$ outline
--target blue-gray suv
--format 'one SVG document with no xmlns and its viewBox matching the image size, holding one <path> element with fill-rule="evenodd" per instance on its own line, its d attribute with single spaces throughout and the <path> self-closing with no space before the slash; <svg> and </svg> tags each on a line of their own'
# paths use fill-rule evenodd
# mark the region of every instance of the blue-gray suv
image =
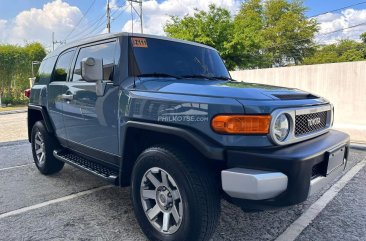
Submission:
<svg viewBox="0 0 366 241">
<path fill-rule="evenodd" d="M 49 175 L 60 171 L 66 163 L 98 176 L 118 186 L 131 186 L 131 197 L 137 220 L 149 240 L 209 240 L 216 228 L 220 213 L 220 200 L 223 198 L 243 208 L 252 210 L 297 204 L 305 200 L 331 180 L 340 175 L 346 166 L 349 149 L 349 135 L 332 129 L 334 110 L 328 100 L 300 90 L 236 81 L 232 79 L 217 51 L 211 47 L 191 42 L 150 35 L 119 33 L 99 36 L 64 45 L 46 56 L 41 65 L 30 94 L 30 101 L 28 109 L 28 130 L 35 164 L 42 174 Z"/>
</svg>

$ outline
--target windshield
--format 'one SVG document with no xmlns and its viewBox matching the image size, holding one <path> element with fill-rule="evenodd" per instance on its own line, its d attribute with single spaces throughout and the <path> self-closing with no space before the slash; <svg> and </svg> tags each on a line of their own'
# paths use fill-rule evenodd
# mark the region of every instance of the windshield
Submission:
<svg viewBox="0 0 366 241">
<path fill-rule="evenodd" d="M 222 77 L 229 78 L 228 72 L 222 60 L 219 55 L 215 50 L 208 48 L 173 41 L 150 38 L 130 37 L 130 71 L 131 75 L 138 76 L 177 77 L 195 78 L 196 77 Z"/>
</svg>

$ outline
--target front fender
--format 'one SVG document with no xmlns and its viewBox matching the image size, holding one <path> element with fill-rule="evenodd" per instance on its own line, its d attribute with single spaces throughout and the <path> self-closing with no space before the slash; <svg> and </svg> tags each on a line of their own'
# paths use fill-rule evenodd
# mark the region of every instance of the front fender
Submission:
<svg viewBox="0 0 366 241">
<path fill-rule="evenodd" d="M 180 138 L 186 141 L 191 144 L 204 156 L 209 159 L 214 160 L 224 160 L 224 148 L 217 144 L 205 138 L 200 135 L 193 132 L 193 131 L 177 127 L 152 123 L 135 121 L 127 121 L 123 127 L 122 133 L 127 134 L 129 128 L 136 128 L 142 130 L 146 130 L 158 133 L 167 134 Z M 126 142 L 126 136 L 121 138 Z"/>
</svg>

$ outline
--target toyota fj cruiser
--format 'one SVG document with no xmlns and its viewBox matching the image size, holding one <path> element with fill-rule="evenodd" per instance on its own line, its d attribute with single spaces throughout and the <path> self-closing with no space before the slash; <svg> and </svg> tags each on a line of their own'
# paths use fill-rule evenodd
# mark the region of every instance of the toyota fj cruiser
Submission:
<svg viewBox="0 0 366 241">
<path fill-rule="evenodd" d="M 64 45 L 46 56 L 42 63 L 31 91 L 28 112 L 28 130 L 35 164 L 41 173 L 47 175 L 59 172 L 66 163 L 91 173 L 119 186 L 131 186 L 131 197 L 136 217 L 145 235 L 151 240 L 209 240 L 215 230 L 220 212 L 220 199 L 224 198 L 244 208 L 258 209 L 296 204 L 301 202 L 328 182 L 341 174 L 346 165 L 349 147 L 349 135 L 332 129 L 334 108 L 326 99 L 300 90 L 242 82 L 232 80 L 216 49 L 197 43 L 149 35 L 119 33 L 99 36 Z"/>
</svg>

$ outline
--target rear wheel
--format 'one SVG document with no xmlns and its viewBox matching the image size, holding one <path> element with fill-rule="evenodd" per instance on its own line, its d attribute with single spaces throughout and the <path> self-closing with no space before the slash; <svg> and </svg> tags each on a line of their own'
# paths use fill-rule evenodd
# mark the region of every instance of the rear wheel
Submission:
<svg viewBox="0 0 366 241">
<path fill-rule="evenodd" d="M 60 161 L 53 156 L 53 151 L 59 146 L 57 141 L 55 137 L 49 134 L 46 129 L 43 121 L 39 121 L 34 124 L 32 129 L 31 136 L 31 141 L 33 158 L 36 165 L 38 169 L 41 173 L 46 175 L 56 173 L 63 169 L 64 163 Z"/>
<path fill-rule="evenodd" d="M 220 200 L 219 187 L 212 171 L 200 161 L 197 155 L 185 155 L 175 148 L 158 146 L 149 148 L 142 153 L 138 158 L 133 170 L 132 177 L 132 189 L 131 187 L 133 205 L 137 219 L 145 235 L 151 240 L 209 240 L 216 228 L 220 212 Z"/>
</svg>

